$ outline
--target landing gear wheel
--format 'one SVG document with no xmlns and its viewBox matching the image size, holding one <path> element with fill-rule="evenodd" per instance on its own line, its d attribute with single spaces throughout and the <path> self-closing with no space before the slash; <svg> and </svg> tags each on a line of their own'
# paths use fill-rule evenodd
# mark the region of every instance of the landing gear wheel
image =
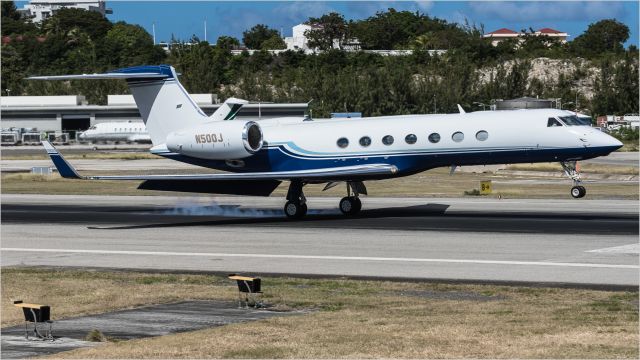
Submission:
<svg viewBox="0 0 640 360">
<path fill-rule="evenodd" d="M 305 216 L 307 212 L 307 206 L 308 205 L 299 203 L 300 202 L 287 201 L 284 207 L 284 211 L 286 216 L 291 219 L 299 219 Z"/>
<path fill-rule="evenodd" d="M 358 197 L 345 197 L 340 200 L 339 207 L 341 212 L 346 215 L 354 215 L 358 213 L 361 209 L 362 204 Z"/>
<path fill-rule="evenodd" d="M 585 196 L 586 195 L 586 191 L 585 187 L 581 186 L 574 186 L 573 188 L 572 186 L 571 193 L 572 197 L 577 198 L 581 198 Z"/>
</svg>

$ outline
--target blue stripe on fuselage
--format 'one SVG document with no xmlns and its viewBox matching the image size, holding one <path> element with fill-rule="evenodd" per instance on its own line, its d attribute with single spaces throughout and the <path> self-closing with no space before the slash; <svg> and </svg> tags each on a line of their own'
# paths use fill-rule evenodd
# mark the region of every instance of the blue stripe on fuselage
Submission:
<svg viewBox="0 0 640 360">
<path fill-rule="evenodd" d="M 174 153 L 158 154 L 165 157 L 199 166 L 233 172 L 293 171 L 359 165 L 384 163 L 396 166 L 399 171 L 395 176 L 409 175 L 434 168 L 453 165 L 481 165 L 538 162 L 556 162 L 570 160 L 582 160 L 602 156 L 614 151 L 617 147 L 606 147 L 548 148 L 536 148 L 528 149 L 518 148 L 470 149 L 451 149 L 434 151 L 393 153 L 367 156 L 323 157 L 302 157 L 298 154 L 293 154 L 283 145 L 266 148 L 251 156 L 244 159 L 245 167 L 239 168 L 227 165 L 224 160 L 212 160 L 200 159 Z"/>
</svg>

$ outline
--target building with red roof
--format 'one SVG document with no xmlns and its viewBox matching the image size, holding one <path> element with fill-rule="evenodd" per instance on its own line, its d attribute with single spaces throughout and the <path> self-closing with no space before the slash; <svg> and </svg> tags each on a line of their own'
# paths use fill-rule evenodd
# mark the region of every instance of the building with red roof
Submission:
<svg viewBox="0 0 640 360">
<path fill-rule="evenodd" d="M 508 39 L 516 39 L 521 43 L 524 39 L 524 35 L 545 36 L 556 39 L 562 43 L 566 43 L 569 35 L 565 32 L 560 31 L 550 28 L 543 28 L 536 31 L 532 33 L 518 32 L 507 28 L 502 28 L 483 35 L 483 38 L 491 39 L 492 46 L 497 46 L 501 42 Z"/>
</svg>

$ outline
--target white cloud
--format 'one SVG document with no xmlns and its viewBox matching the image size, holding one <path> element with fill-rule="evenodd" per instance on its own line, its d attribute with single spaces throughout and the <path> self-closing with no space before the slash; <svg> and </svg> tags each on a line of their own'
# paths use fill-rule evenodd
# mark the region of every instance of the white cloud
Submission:
<svg viewBox="0 0 640 360">
<path fill-rule="evenodd" d="M 315 1 L 303 1 L 299 2 L 290 2 L 277 6 L 271 11 L 271 15 L 279 18 L 278 20 L 282 22 L 291 22 L 300 23 L 306 21 L 311 17 L 319 17 L 330 12 L 335 11 L 331 6 L 331 3 Z"/>
<path fill-rule="evenodd" d="M 422 12 L 426 12 L 430 11 L 433 6 L 433 1 L 417 1 L 415 2 L 417 6 Z"/>
<path fill-rule="evenodd" d="M 535 1 L 519 2 L 473 2 L 469 3 L 470 9 L 483 18 L 488 16 L 507 21 L 539 21 L 554 20 L 577 21 L 588 21 L 605 18 L 615 18 L 624 15 L 624 9 L 622 3 L 618 2 L 568 2 L 564 1 L 550 2 L 539 2 Z"/>
</svg>

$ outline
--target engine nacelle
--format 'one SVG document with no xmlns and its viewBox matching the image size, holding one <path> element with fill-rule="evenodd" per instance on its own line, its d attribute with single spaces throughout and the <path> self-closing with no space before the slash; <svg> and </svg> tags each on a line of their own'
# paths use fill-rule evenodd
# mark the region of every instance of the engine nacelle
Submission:
<svg viewBox="0 0 640 360">
<path fill-rule="evenodd" d="M 169 134 L 166 140 L 166 146 L 170 151 L 197 158 L 216 160 L 241 159 L 248 157 L 261 150 L 263 143 L 263 134 L 261 128 L 256 122 L 250 121 L 246 122 L 235 120 L 231 121 L 226 121 L 212 122 L 195 127 L 180 130 Z"/>
</svg>

